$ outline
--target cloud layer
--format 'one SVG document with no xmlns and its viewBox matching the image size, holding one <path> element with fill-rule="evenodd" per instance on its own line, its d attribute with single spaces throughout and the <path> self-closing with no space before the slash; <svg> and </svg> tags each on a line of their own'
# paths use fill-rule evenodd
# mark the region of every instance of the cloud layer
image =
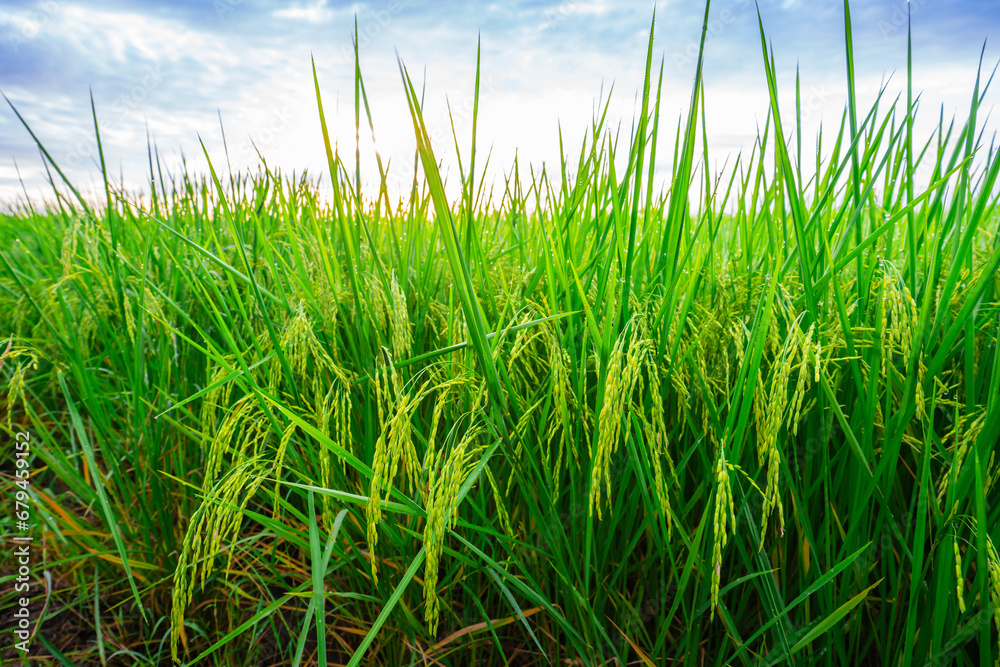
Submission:
<svg viewBox="0 0 1000 667">
<path fill-rule="evenodd" d="M 363 70 L 380 153 L 392 161 L 394 178 L 403 183 L 412 172 L 413 142 L 396 59 L 398 53 L 419 85 L 426 84 L 426 112 L 439 149 L 454 166 L 449 106 L 462 149 L 468 151 L 477 44 L 483 48 L 479 146 L 492 153 L 491 164 L 506 169 L 516 153 L 523 162 L 558 164 L 560 126 L 568 146 L 576 146 L 589 126 L 599 95 L 612 89 L 610 115 L 625 141 L 635 112 L 653 3 L 612 0 L 474 2 L 410 0 L 271 2 L 267 0 L 163 1 L 15 0 L 0 7 L 0 86 L 66 173 L 85 191 L 96 192 L 100 182 L 89 98 L 92 91 L 110 175 L 132 189 L 148 189 L 147 129 L 169 171 L 205 169 L 199 137 L 218 167 L 225 163 L 220 116 L 233 169 L 256 169 L 258 149 L 271 166 L 317 174 L 326 170 L 309 66 L 314 56 L 334 139 L 344 151 L 355 151 L 353 32 L 356 19 Z M 719 162 L 751 146 L 767 110 L 756 4 L 751 0 L 716 0 L 710 16 L 705 71 L 710 152 Z M 837 127 L 846 97 L 842 2 L 760 1 L 766 33 L 775 50 L 783 102 L 793 112 L 796 65 L 801 70 L 805 136 L 810 145 L 820 122 Z M 909 5 L 913 20 L 914 86 L 923 93 L 920 131 L 929 132 L 940 111 L 965 118 L 983 41 L 1000 33 L 1000 13 L 991 2 L 915 0 Z M 851 5 L 860 103 L 868 105 L 888 78 L 888 103 L 905 87 L 907 2 L 858 1 Z M 655 54 L 664 64 L 663 122 L 669 127 L 687 110 L 704 9 L 694 2 L 657 2 Z M 11 110 L 0 110 L 0 201 L 22 197 L 14 160 L 31 198 L 52 198 L 38 150 Z M 370 132 L 362 118 L 363 174 L 369 185 L 376 182 Z M 988 74 L 1000 52 L 987 44 L 985 66 Z M 672 128 L 660 156 L 669 169 Z"/>
</svg>

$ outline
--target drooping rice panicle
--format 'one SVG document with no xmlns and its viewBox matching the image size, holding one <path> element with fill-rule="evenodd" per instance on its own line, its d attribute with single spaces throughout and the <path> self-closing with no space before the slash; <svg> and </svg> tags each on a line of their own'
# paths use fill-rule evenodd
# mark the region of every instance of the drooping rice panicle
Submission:
<svg viewBox="0 0 1000 667">
<path fill-rule="evenodd" d="M 962 568 L 962 561 L 959 547 L 957 534 L 953 536 L 953 547 L 955 562 L 956 586 L 956 594 L 959 611 L 965 614 L 966 608 L 964 598 L 964 576 Z"/>
<path fill-rule="evenodd" d="M 608 368 L 608 378 L 603 405 L 598 423 L 598 442 L 593 454 L 590 493 L 590 515 L 596 508 L 598 517 L 602 518 L 601 507 L 601 484 L 605 484 L 607 495 L 611 497 L 610 459 L 618 447 L 623 431 L 622 425 L 626 424 L 624 437 L 628 437 L 627 419 L 631 409 L 632 392 L 641 370 L 642 361 L 649 343 L 635 330 L 639 327 L 632 326 L 625 329 L 618 339 L 612 352 Z"/>
<path fill-rule="evenodd" d="M 711 618 L 714 619 L 715 611 L 718 605 L 720 584 L 722 575 L 722 551 L 728 543 L 728 527 L 731 523 L 734 528 L 736 524 L 733 497 L 724 451 L 721 446 L 715 468 L 714 483 L 713 546 L 712 555 L 711 604 Z"/>
<path fill-rule="evenodd" d="M 451 451 L 441 457 L 441 472 L 435 478 L 427 508 L 428 517 L 424 530 L 424 542 L 427 552 L 424 570 L 425 621 L 428 625 L 428 631 L 431 636 L 436 636 L 439 621 L 440 603 L 437 592 L 439 566 L 446 534 L 454 524 L 457 514 L 456 500 L 460 486 L 467 476 L 475 455 L 483 448 L 475 444 L 483 429 L 481 425 L 475 425 L 470 427 Z"/>
</svg>

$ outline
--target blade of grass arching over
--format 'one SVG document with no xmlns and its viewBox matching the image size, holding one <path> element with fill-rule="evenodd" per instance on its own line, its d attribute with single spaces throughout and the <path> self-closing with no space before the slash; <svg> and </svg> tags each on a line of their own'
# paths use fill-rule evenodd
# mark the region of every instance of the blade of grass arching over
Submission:
<svg viewBox="0 0 1000 667">
<path fill-rule="evenodd" d="M 58 663 L 64 667 L 76 667 L 74 663 L 72 662 L 49 641 L 43 634 L 39 634 L 37 638 L 49 653 Z"/>
<path fill-rule="evenodd" d="M 364 506 L 369 502 L 369 496 L 354 494 L 311 484 L 283 481 L 281 485 L 328 497 L 355 505 Z M 382 501 L 383 510 L 392 513 L 409 516 L 423 517 L 427 514 L 415 505 L 409 506 L 391 501 Z M 301 478 L 306 482 L 312 479 L 300 474 Z M 291 471 L 294 475 L 297 471 Z"/>
<path fill-rule="evenodd" d="M 98 219 L 79 192 L 72 184 L 52 157 L 18 110 L 4 93 L 0 92 L 4 99 L 11 108 L 32 139 L 47 162 L 55 169 L 57 173 L 76 198 L 81 207 L 87 215 L 89 217 L 96 222 Z"/>
<path fill-rule="evenodd" d="M 276 399 L 272 397 L 271 402 L 287 419 L 305 432 L 313 437 L 316 441 L 336 454 L 360 473 L 368 478 L 372 477 L 373 473 L 372 469 L 353 454 L 337 443 L 314 426 L 295 413 Z"/>
<path fill-rule="evenodd" d="M 112 512 L 104 487 L 91 443 L 77 410 L 64 376 L 61 371 L 57 371 L 57 376 L 70 416 L 71 423 L 79 441 L 88 465 L 92 473 L 93 483 L 103 515 L 109 531 L 113 538 L 118 554 L 121 559 L 133 598 L 143 621 L 148 622 L 145 609 L 141 600 L 130 565 L 127 549 L 119 529 L 117 519 Z"/>
<path fill-rule="evenodd" d="M 460 240 L 444 190 L 420 107 L 417 101 L 416 91 L 404 66 L 400 60 L 399 65 L 417 141 L 417 145 L 434 206 L 439 233 L 445 248 L 454 279 L 454 284 L 459 294 L 475 353 L 482 368 L 490 395 L 497 403 L 505 420 L 509 419 L 516 424 L 519 416 L 510 412 L 506 395 L 502 390 L 498 372 L 494 363 L 483 314 L 477 298 L 471 274 L 461 248 Z"/>
</svg>

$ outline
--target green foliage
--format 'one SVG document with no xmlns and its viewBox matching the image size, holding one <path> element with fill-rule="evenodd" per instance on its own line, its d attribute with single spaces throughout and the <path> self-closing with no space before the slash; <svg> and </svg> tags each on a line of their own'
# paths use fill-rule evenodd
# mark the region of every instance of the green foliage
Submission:
<svg viewBox="0 0 1000 667">
<path fill-rule="evenodd" d="M 640 115 L 626 151 L 600 114 L 583 137 L 578 160 L 522 178 L 516 162 L 497 205 L 485 200 L 475 169 L 475 128 L 458 203 L 448 202 L 416 88 L 400 66 L 417 142 L 414 186 L 410 198 L 390 207 L 384 172 L 377 197 L 368 197 L 330 140 L 314 79 L 334 198 L 322 201 L 317 183 L 265 169 L 254 175 L 164 177 L 150 150 L 150 199 L 140 204 L 107 185 L 104 209 L 89 207 L 66 181 L 53 205 L 0 218 L 0 316 L 14 335 L 2 358 L 6 434 L 30 429 L 36 442 L 31 493 L 44 515 L 46 569 L 61 582 L 45 609 L 38 644 L 59 661 L 213 664 L 613 664 L 990 664 L 1000 659 L 1000 501 L 999 215 L 996 206 L 1000 156 L 978 142 L 977 109 L 984 90 L 976 82 L 969 121 L 956 133 L 942 121 L 924 151 L 914 152 L 911 101 L 856 110 L 849 10 L 845 11 L 850 100 L 830 155 L 816 154 L 817 173 L 803 181 L 804 154 L 786 142 L 773 56 L 759 27 L 772 109 L 765 132 L 722 190 L 698 163 L 701 54 L 688 118 L 679 122 L 673 172 L 665 194 L 653 188 L 662 76 L 654 79 L 650 33 Z M 74 643 L 56 629 L 93 618 L 98 644 Z M 369 110 L 358 65 L 356 119 Z M 928 163 L 934 176 L 922 193 L 912 175 Z"/>
</svg>

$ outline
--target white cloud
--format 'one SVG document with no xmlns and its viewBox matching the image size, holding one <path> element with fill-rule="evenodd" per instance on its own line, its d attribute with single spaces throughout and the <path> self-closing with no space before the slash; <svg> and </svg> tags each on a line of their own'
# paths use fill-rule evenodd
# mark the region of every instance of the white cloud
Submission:
<svg viewBox="0 0 1000 667">
<path fill-rule="evenodd" d="M 302 5 L 296 4 L 291 7 L 274 11 L 273 16 L 286 19 L 303 21 L 313 24 L 319 24 L 329 22 L 333 15 L 332 11 L 327 8 L 327 0 L 319 0 L 311 5 Z"/>
<path fill-rule="evenodd" d="M 552 170 L 559 162 L 558 122 L 562 128 L 567 150 L 571 155 L 590 126 L 595 100 L 615 82 L 607 128 L 627 139 L 642 82 L 645 39 L 614 41 L 606 35 L 646 30 L 648 3 L 631 5 L 635 18 L 608 0 L 565 0 L 523 12 L 492 4 L 502 17 L 484 16 L 484 10 L 447 17 L 437 4 L 419 14 L 394 10 L 399 0 L 375 0 L 362 4 L 310 0 L 251 18 L 266 29 L 253 34 L 240 34 L 130 10 L 85 9 L 64 0 L 39 35 L 82 64 L 82 81 L 47 91 L 29 81 L 3 86 L 63 167 L 72 154 L 80 168 L 67 171 L 76 186 L 101 188 L 87 143 L 93 136 L 86 85 L 93 82 L 110 171 L 148 191 L 144 119 L 175 174 L 182 149 L 192 175 L 207 170 L 197 138 L 202 136 L 217 169 L 226 169 L 216 109 L 220 107 L 233 170 L 257 170 L 256 144 L 271 167 L 327 172 L 308 58 L 314 52 L 332 140 L 352 162 L 355 137 L 350 13 L 359 8 L 362 67 L 382 159 L 392 161 L 390 183 L 405 193 L 412 177 L 413 134 L 393 47 L 403 55 L 419 90 L 428 76 L 425 115 L 434 137 L 434 147 L 451 175 L 449 189 L 457 185 L 457 163 L 445 98 L 450 97 L 463 158 L 468 154 L 472 116 L 467 111 L 475 78 L 476 24 L 482 27 L 483 60 L 478 142 L 484 156 L 493 147 L 488 181 L 510 168 L 516 150 L 523 173 L 545 161 Z M 724 25 L 724 37 L 710 44 L 705 80 L 709 145 L 713 168 L 742 150 L 746 159 L 767 114 L 768 97 L 761 62 L 755 17 L 747 13 Z M 824 152 L 831 146 L 846 98 L 841 47 L 809 37 L 804 44 L 787 45 L 778 53 L 779 87 L 786 134 L 794 130 L 794 63 L 802 53 L 803 149 L 815 147 L 815 132 L 825 119 Z M 674 125 L 689 103 L 693 61 L 679 69 L 673 66 L 674 52 L 701 29 L 699 24 L 660 20 L 654 48 L 667 54 L 662 103 L 658 177 L 669 173 Z M 975 77 L 975 57 L 956 69 L 951 62 L 936 63 L 930 54 L 915 53 L 914 85 L 925 93 L 916 136 L 929 138 L 940 105 L 964 118 Z M 21 195 L 8 155 L 15 153 L 30 194 L 47 189 L 37 155 L 11 113 L 0 110 L 6 155 L 0 155 L 0 202 Z M 870 22 L 869 54 L 857 40 L 859 107 L 867 110 L 884 71 L 900 64 L 884 55 L 890 48 Z M 380 183 L 362 106 L 362 178 L 369 195 Z M 886 107 L 906 81 L 899 73 L 891 82 Z M 14 17 L 0 8 L 0 25 L 14 25 Z M 558 31 L 543 33 L 538 26 L 562 23 Z"/>
<path fill-rule="evenodd" d="M 612 4 L 606 0 L 590 0 L 586 2 L 578 2 L 570 1 L 559 6 L 556 11 L 563 14 L 590 15 L 601 16 L 608 12 L 612 9 Z"/>
</svg>

